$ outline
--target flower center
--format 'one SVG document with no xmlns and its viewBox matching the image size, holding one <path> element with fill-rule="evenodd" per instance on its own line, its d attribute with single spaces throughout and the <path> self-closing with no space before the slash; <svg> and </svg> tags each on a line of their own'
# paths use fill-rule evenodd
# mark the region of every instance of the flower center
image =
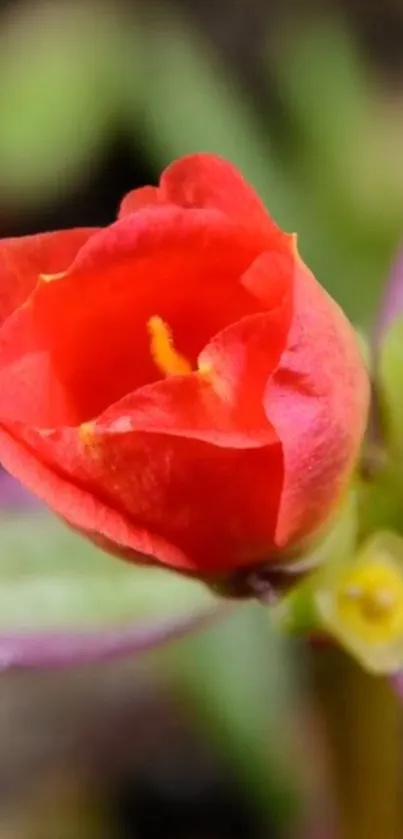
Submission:
<svg viewBox="0 0 403 839">
<path fill-rule="evenodd" d="M 192 372 L 192 366 L 186 357 L 175 349 L 171 329 L 159 316 L 152 316 L 149 320 L 147 325 L 150 337 L 150 349 L 154 362 L 163 375 L 167 376 L 172 375 L 186 375 Z"/>
<path fill-rule="evenodd" d="M 338 603 L 339 615 L 342 620 L 363 637 L 379 642 L 389 640 L 401 634 L 403 630 L 403 580 L 393 567 L 374 562 L 370 565 L 355 569 L 346 576 L 339 590 Z"/>
<path fill-rule="evenodd" d="M 344 597 L 355 602 L 361 613 L 364 618 L 371 622 L 381 622 L 391 616 L 397 604 L 396 594 L 391 589 L 385 588 L 374 590 L 357 587 L 349 587 L 344 592 Z"/>
</svg>

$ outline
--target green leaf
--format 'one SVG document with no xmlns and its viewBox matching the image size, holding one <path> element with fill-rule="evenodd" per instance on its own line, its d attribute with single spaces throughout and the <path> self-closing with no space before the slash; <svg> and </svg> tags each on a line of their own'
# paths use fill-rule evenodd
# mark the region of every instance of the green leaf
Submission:
<svg viewBox="0 0 403 839">
<path fill-rule="evenodd" d="M 268 57 L 269 72 L 276 75 L 291 132 L 289 169 L 303 196 L 302 211 L 292 225 L 301 235 L 302 253 L 315 274 L 357 324 L 369 325 L 389 263 L 400 237 L 403 200 L 402 179 L 396 165 L 399 158 L 396 148 L 401 147 L 401 122 L 396 110 L 375 95 L 363 62 L 346 28 L 334 20 L 284 29 L 282 36 L 272 39 Z M 365 294 L 358 291 L 365 288 Z"/>
<path fill-rule="evenodd" d="M 114 101 L 115 67 L 119 59 L 119 34 L 116 22 L 101 4 L 76 4 L 73 16 L 69 2 L 32 6 L 21 5 L 5 20 L 0 33 L 0 104 L 2 124 L 0 138 L 0 188 L 4 199 L 27 203 L 70 191 L 79 177 L 87 177 L 103 148 L 114 109 Z"/>
<path fill-rule="evenodd" d="M 44 514 L 32 514 L 0 519 L 0 633 L 19 632 L 42 632 L 46 630 L 98 630 L 127 626 L 137 620 L 164 620 L 170 617 L 180 618 L 210 609 L 219 603 L 206 587 L 175 573 L 152 568 L 137 567 L 112 557 L 100 551 L 53 518 Z"/>
<path fill-rule="evenodd" d="M 344 230 L 344 238 L 364 232 L 367 239 L 369 230 L 376 239 L 390 235 L 391 226 L 396 234 L 399 230 L 403 203 L 398 150 L 401 145 L 401 126 L 397 111 L 376 96 L 364 61 L 346 27 L 336 21 L 332 20 L 291 31 L 275 43 L 277 73 L 283 96 L 291 111 L 294 124 L 300 135 L 298 154 L 304 162 L 308 184 L 315 189 L 325 211 L 336 215 L 338 223 Z"/>
<path fill-rule="evenodd" d="M 213 152 L 231 160 L 258 190 L 280 223 L 286 223 L 287 210 L 296 200 L 294 187 L 288 179 L 265 131 L 261 130 L 247 94 L 225 68 L 210 45 L 198 37 L 192 28 L 176 22 L 164 20 L 164 27 L 152 20 L 144 35 L 148 65 L 143 71 L 147 79 L 141 127 L 146 136 L 147 150 L 155 159 L 158 169 L 168 164 L 175 158 L 193 152 Z M 128 109 L 127 118 L 137 132 L 138 111 L 135 106 L 132 117 Z"/>
</svg>

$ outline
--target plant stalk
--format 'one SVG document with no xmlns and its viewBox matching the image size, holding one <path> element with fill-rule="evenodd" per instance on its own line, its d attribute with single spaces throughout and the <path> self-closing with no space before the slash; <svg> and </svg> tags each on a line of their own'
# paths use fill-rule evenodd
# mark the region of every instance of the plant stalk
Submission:
<svg viewBox="0 0 403 839">
<path fill-rule="evenodd" d="M 332 797 L 336 811 L 336 839 L 401 839 L 403 835 L 402 804 L 403 778 L 402 750 L 403 742 L 402 718 L 400 702 L 389 680 L 367 674 L 340 649 L 317 646 L 309 650 L 310 685 L 322 728 L 325 748 L 325 755 Z"/>
</svg>

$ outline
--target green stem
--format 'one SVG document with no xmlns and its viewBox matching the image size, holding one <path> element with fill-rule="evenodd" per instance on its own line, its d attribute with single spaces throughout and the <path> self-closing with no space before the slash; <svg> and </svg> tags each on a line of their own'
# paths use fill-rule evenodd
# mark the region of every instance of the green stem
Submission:
<svg viewBox="0 0 403 839">
<path fill-rule="evenodd" d="M 403 744 L 400 703 L 387 678 L 376 678 L 366 673 L 340 649 L 316 647 L 310 651 L 310 680 L 323 728 L 330 779 L 335 802 L 337 822 L 337 839 L 400 839 L 403 835 L 403 823 L 401 817 L 402 769 L 401 756 Z"/>
</svg>

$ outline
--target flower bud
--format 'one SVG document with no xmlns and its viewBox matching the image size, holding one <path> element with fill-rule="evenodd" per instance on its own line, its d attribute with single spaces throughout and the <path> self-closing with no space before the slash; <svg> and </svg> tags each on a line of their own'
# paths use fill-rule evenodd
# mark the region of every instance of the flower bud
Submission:
<svg viewBox="0 0 403 839">
<path fill-rule="evenodd" d="M 133 562 L 154 562 L 211 580 L 243 568 L 286 561 L 298 555 L 327 525 L 344 495 L 356 459 L 365 425 L 368 401 L 368 378 L 354 331 L 344 315 L 299 258 L 294 237 L 281 231 L 234 166 L 212 155 L 197 154 L 175 162 L 163 174 L 159 186 L 133 191 L 123 200 L 118 221 L 103 230 L 74 230 L 0 242 L 1 323 L 0 328 L 0 459 L 6 468 L 74 527 L 102 547 Z"/>
</svg>

